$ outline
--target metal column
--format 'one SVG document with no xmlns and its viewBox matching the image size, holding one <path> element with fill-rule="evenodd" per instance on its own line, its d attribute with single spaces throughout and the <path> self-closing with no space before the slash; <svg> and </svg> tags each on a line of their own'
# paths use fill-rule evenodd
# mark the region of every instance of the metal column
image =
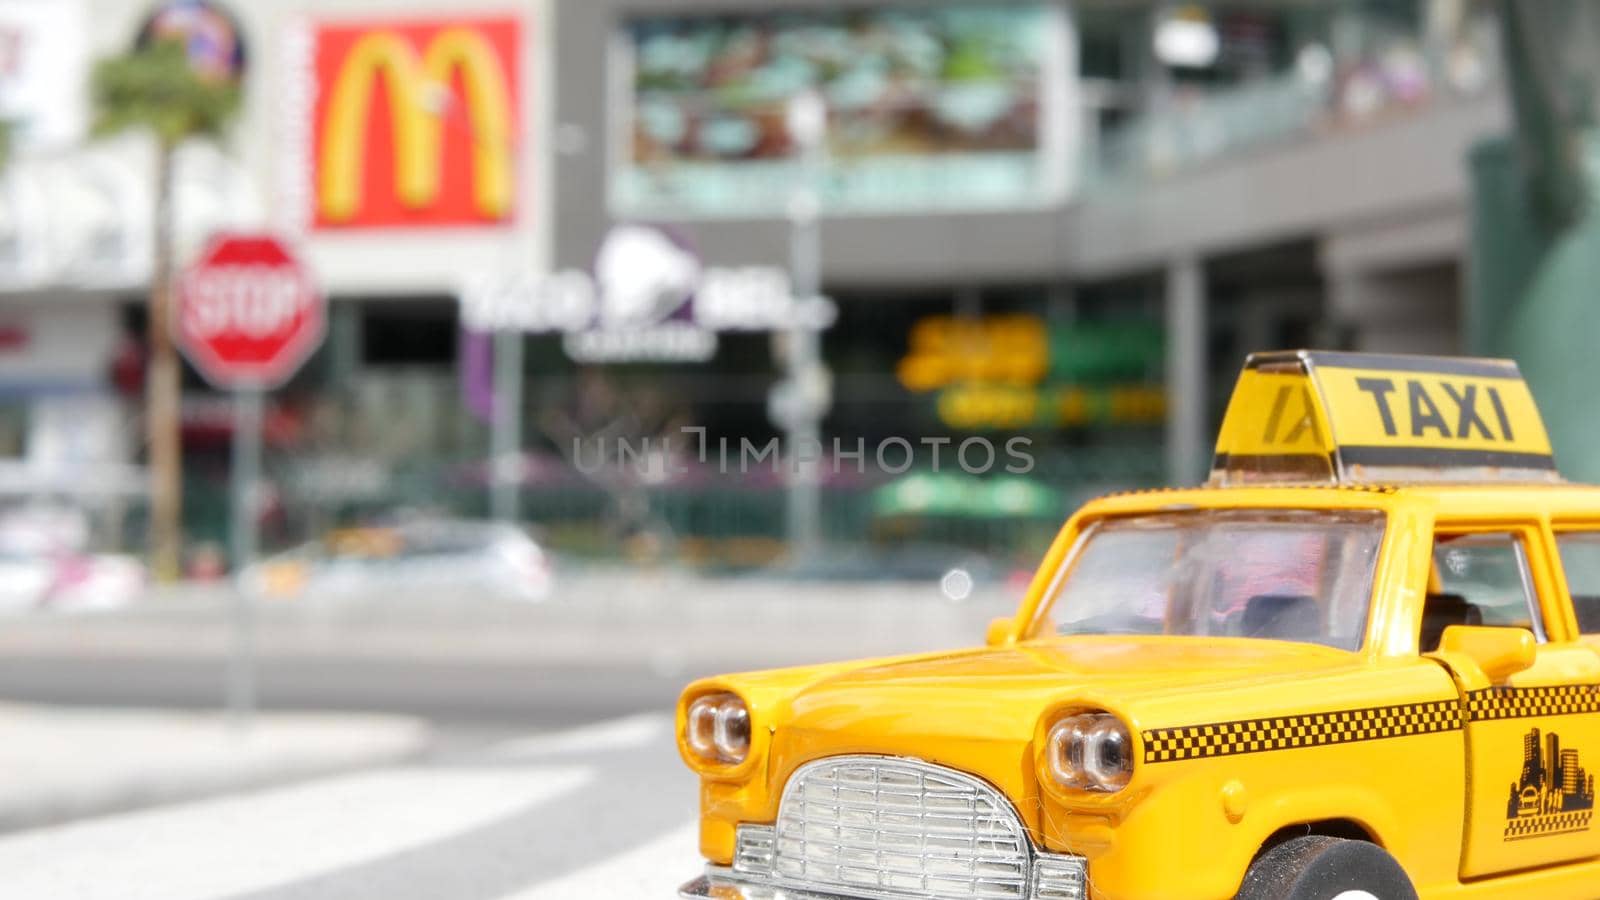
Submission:
<svg viewBox="0 0 1600 900">
<path fill-rule="evenodd" d="M 786 430 L 786 447 L 789 457 L 789 478 L 786 517 L 791 558 L 801 562 L 819 553 L 821 530 L 818 459 L 821 455 L 820 421 L 824 412 L 819 386 L 827 380 L 820 356 L 820 336 L 815 328 L 798 323 L 787 331 L 786 373 L 788 385 L 795 399 Z M 827 108 L 821 96 L 811 91 L 791 99 L 787 117 L 788 130 L 798 149 L 798 177 L 789 205 L 791 274 L 793 295 L 803 301 L 819 296 L 821 288 L 820 206 L 819 185 L 827 126 Z"/>
<path fill-rule="evenodd" d="M 1165 293 L 1167 350 L 1166 371 L 1166 470 L 1169 483 L 1192 486 L 1202 481 L 1206 473 L 1207 429 L 1206 296 L 1203 265 L 1197 257 L 1186 255 L 1172 260 L 1167 267 Z"/>
<path fill-rule="evenodd" d="M 491 444 L 491 508 L 494 519 L 514 523 L 520 516 L 519 504 L 521 484 L 521 449 L 523 365 L 523 335 L 520 331 L 506 330 L 494 333 L 494 380 Z"/>
</svg>

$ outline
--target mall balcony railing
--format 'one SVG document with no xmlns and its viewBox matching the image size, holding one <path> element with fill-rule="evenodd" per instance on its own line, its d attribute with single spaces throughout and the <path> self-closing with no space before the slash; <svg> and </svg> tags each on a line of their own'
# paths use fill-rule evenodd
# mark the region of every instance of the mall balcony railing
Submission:
<svg viewBox="0 0 1600 900">
<path fill-rule="evenodd" d="M 1084 155 L 1083 184 L 1088 192 L 1124 190 L 1234 155 L 1327 133 L 1378 126 L 1394 118 L 1414 114 L 1438 102 L 1479 96 L 1500 86 L 1500 65 L 1492 43 L 1479 39 L 1433 59 L 1418 51 L 1392 54 L 1312 74 L 1301 68 L 1223 90 L 1177 88 L 1160 108 L 1137 115 L 1099 135 Z"/>
<path fill-rule="evenodd" d="M 1259 146 L 1308 131 L 1322 114 L 1326 101 L 1326 89 L 1297 78 L 1280 78 L 1212 95 L 1176 98 L 1170 108 L 1155 113 L 1143 115 L 1105 133 L 1091 157 L 1088 186 L 1092 188 L 1138 178 L 1158 178 L 1249 147 Z"/>
</svg>

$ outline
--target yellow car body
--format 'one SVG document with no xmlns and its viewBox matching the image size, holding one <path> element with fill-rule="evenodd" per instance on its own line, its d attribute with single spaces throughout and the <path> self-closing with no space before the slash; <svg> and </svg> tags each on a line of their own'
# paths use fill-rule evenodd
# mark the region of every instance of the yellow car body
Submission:
<svg viewBox="0 0 1600 900">
<path fill-rule="evenodd" d="M 986 647 L 723 676 L 691 683 L 677 708 L 680 753 L 700 778 L 700 846 L 709 874 L 684 888 L 684 897 L 978 897 L 1214 898 L 1234 896 L 1264 852 L 1306 834 L 1372 843 L 1392 857 L 1423 897 L 1593 897 L 1600 893 L 1600 830 L 1592 820 L 1593 766 L 1600 765 L 1600 633 L 1585 636 L 1600 589 L 1570 584 L 1563 557 L 1600 534 L 1600 489 L 1559 480 L 1536 408 L 1514 366 L 1494 361 L 1303 352 L 1253 355 L 1225 416 L 1211 483 L 1201 488 L 1124 493 L 1092 501 L 1067 520 L 1012 617 L 992 625 Z M 1053 601 L 1074 576 L 1095 530 L 1154 516 L 1206 523 L 1243 515 L 1275 521 L 1378 521 L 1368 603 L 1347 648 L 1300 640 L 1222 634 L 1058 633 Z M 959 852 L 942 855 L 924 830 L 917 854 L 887 855 L 888 787 L 848 793 L 840 780 L 784 798 L 793 777 L 865 759 L 884 786 L 899 765 L 973 780 L 963 803 L 1000 804 L 1025 832 L 1028 866 L 1018 881 L 1000 867 L 992 884 Z M 1131 737 L 1131 773 L 1117 790 L 1087 790 L 1062 784 L 1049 763 L 1053 725 L 1085 710 L 1112 715 Z M 1466 608 L 1440 586 L 1481 547 L 1509 548 L 1528 602 L 1527 621 L 1490 622 L 1516 603 Z M 691 706 L 701 697 L 736 696 L 748 713 L 748 746 L 741 759 L 711 757 L 689 740 Z M 783 826 L 784 803 L 819 805 L 833 819 Z M 827 866 L 777 864 L 785 853 L 823 853 Z M 1080 866 L 1054 881 L 1039 866 Z M 969 868 L 946 882 L 935 874 L 957 862 Z"/>
</svg>

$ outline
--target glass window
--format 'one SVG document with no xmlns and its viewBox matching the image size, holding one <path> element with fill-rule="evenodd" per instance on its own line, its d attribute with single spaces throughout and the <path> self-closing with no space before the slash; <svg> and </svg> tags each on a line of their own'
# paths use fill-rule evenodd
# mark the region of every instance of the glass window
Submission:
<svg viewBox="0 0 1600 900">
<path fill-rule="evenodd" d="M 1529 628 L 1541 642 L 1545 636 L 1529 574 L 1525 552 L 1520 540 L 1511 533 L 1477 533 L 1460 535 L 1439 534 L 1435 537 L 1434 564 L 1439 591 L 1429 594 L 1425 608 L 1423 649 L 1433 649 L 1428 639 L 1432 630 L 1429 619 L 1460 619 L 1445 624 L 1478 625 Z"/>
<path fill-rule="evenodd" d="M 1557 535 L 1557 544 L 1579 629 L 1582 634 L 1600 634 L 1600 532 L 1570 532 Z"/>
<path fill-rule="evenodd" d="M 1204 511 L 1140 516 L 1103 521 L 1086 531 L 1053 593 L 1048 615 L 1060 634 L 1152 634 L 1251 637 L 1315 643 L 1354 650 L 1362 643 L 1384 517 L 1375 512 L 1248 511 Z"/>
</svg>

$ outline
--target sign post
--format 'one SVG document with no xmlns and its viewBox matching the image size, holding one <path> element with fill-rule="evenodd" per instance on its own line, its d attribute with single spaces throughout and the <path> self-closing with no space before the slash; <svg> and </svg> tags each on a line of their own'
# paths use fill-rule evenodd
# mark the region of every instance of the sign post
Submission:
<svg viewBox="0 0 1600 900">
<path fill-rule="evenodd" d="M 228 664 L 225 693 L 228 716 L 236 727 L 248 727 L 256 705 L 254 618 L 253 602 L 242 576 L 243 568 L 256 556 L 259 487 L 261 464 L 263 391 L 256 385 L 241 385 L 234 393 L 234 430 L 231 453 L 230 543 L 234 563 L 235 587 L 230 606 L 231 630 L 233 645 Z"/>
<path fill-rule="evenodd" d="M 249 727 L 256 703 L 252 597 L 242 574 L 256 554 L 264 392 L 285 382 L 320 343 L 325 331 L 325 300 L 308 273 L 285 245 L 268 235 L 225 235 L 214 240 L 180 281 L 176 295 L 176 340 L 186 357 L 213 386 L 234 392 L 235 414 L 232 454 L 231 545 L 235 588 L 232 600 L 232 649 L 227 672 L 226 707 L 236 727 Z"/>
</svg>

